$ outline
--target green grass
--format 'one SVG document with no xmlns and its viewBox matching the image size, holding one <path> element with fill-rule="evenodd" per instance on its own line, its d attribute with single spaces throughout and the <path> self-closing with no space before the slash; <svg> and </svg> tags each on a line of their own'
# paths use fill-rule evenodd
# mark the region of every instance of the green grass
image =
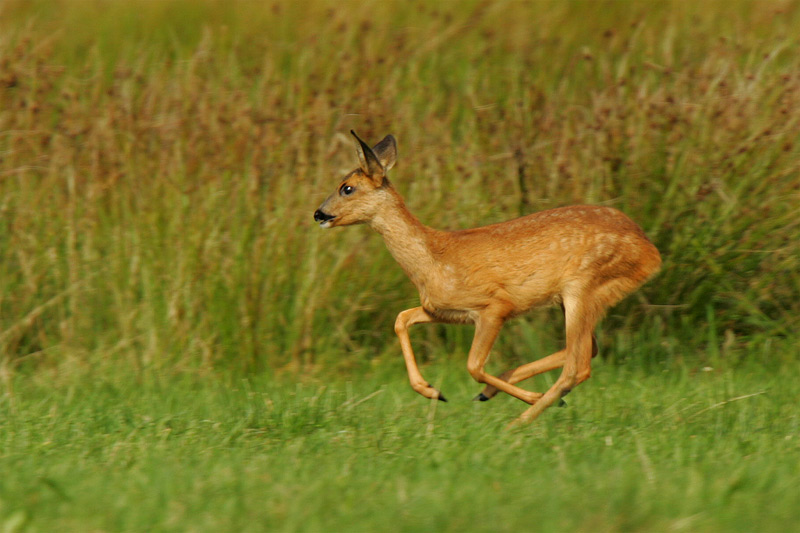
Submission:
<svg viewBox="0 0 800 533">
<path fill-rule="evenodd" d="M 653 3 L 465 2 L 453 5 L 375 3 L 368 9 L 315 2 L 300 10 L 288 4 L 255 7 L 219 2 L 101 2 L 3 2 L 0 27 L 0 351 L 12 367 L 27 357 L 49 365 L 73 356 L 90 362 L 111 357 L 138 365 L 252 371 L 343 367 L 342 347 L 357 361 L 396 351 L 390 328 L 398 311 L 416 304 L 416 294 L 377 237 L 364 228 L 321 233 L 310 215 L 355 161 L 349 128 L 374 141 L 391 132 L 399 140 L 399 160 L 391 178 L 423 222 L 439 228 L 466 228 L 560 205 L 587 201 L 620 207 L 643 227 L 665 257 L 661 275 L 614 310 L 606 325 L 624 330 L 644 324 L 662 337 L 694 337 L 692 325 L 713 319 L 716 335 L 745 350 L 754 337 L 794 337 L 800 325 L 800 166 L 800 64 L 797 2 L 777 8 L 761 3 Z M 450 349 L 442 329 L 428 341 Z"/>
<path fill-rule="evenodd" d="M 11 531 L 364 530 L 580 530 L 786 531 L 799 522 L 797 391 L 800 335 L 800 2 L 737 2 L 357 2 L 22 1 L 0 1 L 0 529 Z M 531 427 L 508 433 L 499 430 L 524 407 L 508 397 L 473 405 L 477 390 L 463 366 L 472 328 L 440 325 L 415 328 L 411 335 L 425 374 L 452 399 L 446 406 L 424 402 L 408 388 L 392 326 L 397 312 L 419 304 L 416 293 L 377 237 L 366 228 L 321 232 L 311 214 L 356 161 L 349 129 L 374 142 L 391 132 L 399 140 L 399 160 L 390 177 L 424 223 L 441 228 L 464 228 L 582 201 L 619 207 L 641 224 L 663 255 L 663 272 L 607 315 L 599 330 L 601 353 L 591 380 L 570 395 L 568 409 L 551 409 Z M 554 351 L 563 343 L 563 319 L 552 309 L 515 320 L 504 328 L 490 362 L 492 373 Z M 541 391 L 555 378 L 546 375 L 530 386 Z"/>
<path fill-rule="evenodd" d="M 535 529 L 545 531 L 787 531 L 800 520 L 797 496 L 800 490 L 800 394 L 794 384 L 800 376 L 797 366 L 748 364 L 699 369 L 668 365 L 647 369 L 599 363 L 591 380 L 568 396 L 569 407 L 550 410 L 532 426 L 511 432 L 500 429 L 525 407 L 515 400 L 501 396 L 485 404 L 469 401 L 478 389 L 461 365 L 443 364 L 423 369 L 448 394 L 450 403 L 432 403 L 418 396 L 404 383 L 400 360 L 391 372 L 348 380 L 299 384 L 284 380 L 152 376 L 140 381 L 108 378 L 86 370 L 54 387 L 50 379 L 16 380 L 14 396 L 1 402 L 0 509 L 9 530 L 187 531 L 511 531 Z"/>
</svg>

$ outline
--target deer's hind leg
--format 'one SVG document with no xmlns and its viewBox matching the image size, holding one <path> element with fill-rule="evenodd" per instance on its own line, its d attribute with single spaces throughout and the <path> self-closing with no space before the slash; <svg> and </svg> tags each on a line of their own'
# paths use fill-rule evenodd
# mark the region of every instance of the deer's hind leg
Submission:
<svg viewBox="0 0 800 533">
<path fill-rule="evenodd" d="M 513 424 L 520 424 L 529 423 L 541 414 L 544 410 L 567 394 L 570 390 L 590 377 L 592 355 L 597 352 L 592 348 L 596 346 L 593 333 L 601 312 L 590 303 L 582 301 L 577 297 L 565 297 L 564 301 L 566 329 L 566 347 L 564 351 L 562 373 L 553 386 L 533 405 L 524 412 Z"/>
</svg>

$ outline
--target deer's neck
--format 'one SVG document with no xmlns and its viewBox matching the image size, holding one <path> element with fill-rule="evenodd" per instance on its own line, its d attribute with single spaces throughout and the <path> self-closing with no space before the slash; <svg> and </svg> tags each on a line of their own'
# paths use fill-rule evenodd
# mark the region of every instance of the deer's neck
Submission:
<svg viewBox="0 0 800 533">
<path fill-rule="evenodd" d="M 396 192 L 392 191 L 392 199 L 384 210 L 369 223 L 371 227 L 383 236 L 386 245 L 392 255 L 419 290 L 423 290 L 428 276 L 433 273 L 436 263 L 430 244 L 438 232 L 422 224 L 406 207 L 403 200 Z"/>
</svg>

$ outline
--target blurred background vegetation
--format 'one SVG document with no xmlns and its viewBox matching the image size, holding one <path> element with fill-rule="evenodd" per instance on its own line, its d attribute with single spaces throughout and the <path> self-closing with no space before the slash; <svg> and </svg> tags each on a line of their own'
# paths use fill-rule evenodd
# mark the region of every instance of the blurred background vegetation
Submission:
<svg viewBox="0 0 800 533">
<path fill-rule="evenodd" d="M 140 372 L 297 372 L 366 371 L 386 361 L 401 366 L 392 326 L 397 312 L 417 304 L 416 291 L 368 227 L 322 232 L 312 221 L 313 210 L 357 162 L 348 129 L 375 143 L 389 132 L 399 139 L 399 161 L 391 177 L 413 211 L 429 226 L 457 229 L 495 222 L 537 210 L 581 202 L 617 206 L 639 222 L 663 254 L 663 272 L 612 311 L 601 327 L 601 353 L 622 364 L 634 358 L 652 363 L 678 358 L 700 365 L 721 357 L 798 358 L 800 340 L 800 5 L 796 2 L 576 2 L 193 2 L 5 1 L 0 4 L 0 366 L 4 372 L 91 373 L 115 366 Z M 563 342 L 558 313 L 543 311 L 510 324 L 496 347 L 498 361 L 505 364 L 544 356 Z M 471 327 L 430 325 L 413 333 L 420 357 L 463 357 L 471 339 Z"/>
</svg>

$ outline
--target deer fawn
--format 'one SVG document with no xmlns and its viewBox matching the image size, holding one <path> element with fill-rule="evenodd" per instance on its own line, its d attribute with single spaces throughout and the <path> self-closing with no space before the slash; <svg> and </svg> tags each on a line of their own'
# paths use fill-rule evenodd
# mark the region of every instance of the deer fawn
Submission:
<svg viewBox="0 0 800 533">
<path fill-rule="evenodd" d="M 419 291 L 421 306 L 400 312 L 395 324 L 412 389 L 429 399 L 447 400 L 424 379 L 416 363 L 408 332 L 411 325 L 434 322 L 475 324 L 475 333 L 466 365 L 472 377 L 486 387 L 474 400 L 487 401 L 500 390 L 531 405 L 514 423 L 526 423 L 535 419 L 541 412 L 589 377 L 591 360 L 598 352 L 593 329 L 606 310 L 643 284 L 660 269 L 661 255 L 637 224 L 615 208 L 582 205 L 558 208 L 479 228 L 456 231 L 440 231 L 424 226 L 409 210 L 386 176 L 395 163 L 397 154 L 395 137 L 389 135 L 372 148 L 351 131 L 356 140 L 360 167 L 346 175 L 337 188 L 314 213 L 314 219 L 324 228 L 366 223 L 382 235 L 389 250 Z M 566 318 L 566 348 L 495 377 L 483 370 L 494 342 L 505 321 L 532 308 L 549 304 L 560 304 Z M 514 384 L 557 367 L 564 369 L 554 385 L 544 394 L 523 390 Z"/>
</svg>

